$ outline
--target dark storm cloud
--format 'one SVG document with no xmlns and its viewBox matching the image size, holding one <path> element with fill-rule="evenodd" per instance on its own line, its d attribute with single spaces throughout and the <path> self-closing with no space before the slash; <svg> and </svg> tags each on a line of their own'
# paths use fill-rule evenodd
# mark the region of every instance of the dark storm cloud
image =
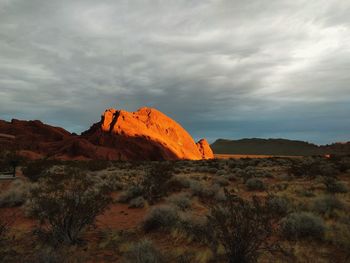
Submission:
<svg viewBox="0 0 350 263">
<path fill-rule="evenodd" d="M 163 1 L 87 1 L 0 0 L 0 118 L 40 119 L 51 124 L 64 126 L 72 131 L 81 131 L 97 120 L 105 108 L 114 107 L 135 110 L 142 106 L 156 107 L 181 123 L 194 137 L 225 138 L 258 137 L 285 137 L 323 143 L 335 140 L 349 140 L 350 106 L 350 1 L 315 1 Z"/>
</svg>

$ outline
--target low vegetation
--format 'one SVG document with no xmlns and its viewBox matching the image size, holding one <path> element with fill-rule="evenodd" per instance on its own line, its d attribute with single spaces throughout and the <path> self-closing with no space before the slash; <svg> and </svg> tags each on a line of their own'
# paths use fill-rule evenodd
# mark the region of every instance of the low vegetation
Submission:
<svg viewBox="0 0 350 263">
<path fill-rule="evenodd" d="M 84 174 L 78 170 L 74 169 L 66 169 L 63 174 L 51 174 L 41 180 L 31 189 L 26 209 L 29 215 L 38 220 L 40 224 L 38 234 L 46 241 L 57 243 L 75 244 L 81 241 L 81 236 L 88 227 L 94 224 L 96 217 L 101 214 L 111 201 L 107 187 L 96 183 L 93 178 Z"/>
<path fill-rule="evenodd" d="M 350 156 L 332 158 L 315 157 L 297 158 L 234 159 L 191 161 L 182 160 L 169 162 L 57 161 L 50 160 L 21 161 L 17 170 L 17 179 L 0 181 L 0 255 L 3 262 L 188 262 L 200 263 L 219 262 L 350 262 Z M 10 173 L 12 167 L 6 164 Z"/>
<path fill-rule="evenodd" d="M 267 205 L 256 197 L 250 202 L 243 199 L 235 195 L 231 195 L 225 190 L 226 200 L 218 205 L 214 205 L 210 207 L 209 214 L 207 215 L 208 223 L 207 241 L 211 244 L 212 252 L 217 257 L 216 253 L 219 245 L 223 246 L 225 251 L 224 256 L 226 262 L 234 263 L 257 262 L 261 253 L 265 251 L 270 252 L 274 250 L 275 244 L 271 240 L 274 231 L 273 224 L 279 218 L 270 213 Z"/>
</svg>

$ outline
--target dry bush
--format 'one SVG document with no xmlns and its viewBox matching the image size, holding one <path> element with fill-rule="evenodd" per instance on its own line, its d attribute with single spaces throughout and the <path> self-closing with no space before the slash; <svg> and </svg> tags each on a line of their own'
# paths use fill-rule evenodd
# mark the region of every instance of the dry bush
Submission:
<svg viewBox="0 0 350 263">
<path fill-rule="evenodd" d="M 342 202 L 334 196 L 332 195 L 325 195 L 327 196 L 322 196 L 315 199 L 313 205 L 313 210 L 318 213 L 323 214 L 328 214 L 326 215 L 332 216 L 332 215 L 335 210 L 340 210 L 344 208 L 344 206 L 343 202 Z"/>
<path fill-rule="evenodd" d="M 86 168 L 90 171 L 99 171 L 104 170 L 111 166 L 111 163 L 109 161 L 105 160 L 91 160 L 86 162 Z"/>
<path fill-rule="evenodd" d="M 326 229 L 324 222 L 322 218 L 316 215 L 309 212 L 295 212 L 290 214 L 282 220 L 281 228 L 283 236 L 287 239 L 291 240 L 306 239 L 310 238 L 311 239 L 322 240 L 324 237 Z"/>
<path fill-rule="evenodd" d="M 14 213 L 9 214 L 0 209 L 0 261 L 3 262 L 14 262 L 16 253 L 13 249 L 13 248 L 9 243 L 9 232 L 11 228 L 11 226 L 14 222 L 16 218 L 16 214 Z"/>
<path fill-rule="evenodd" d="M 135 243 L 134 243 L 126 254 L 123 262 L 128 263 L 161 263 L 166 262 L 163 255 L 161 253 L 154 245 L 151 241 L 145 239 Z"/>
<path fill-rule="evenodd" d="M 162 163 L 158 163 L 150 168 L 140 184 L 140 188 L 142 189 L 143 196 L 150 204 L 154 203 L 162 197 L 165 196 L 168 190 L 168 184 L 169 180 L 173 177 L 173 171 L 174 167 L 172 163 L 166 162 Z"/>
<path fill-rule="evenodd" d="M 145 216 L 142 226 L 144 230 L 144 231 L 148 232 L 159 229 L 166 230 L 176 226 L 178 224 L 179 220 L 179 215 L 177 210 L 175 207 L 167 205 L 160 205 L 162 206 L 153 207 L 149 213 Z"/>
<path fill-rule="evenodd" d="M 25 202 L 29 192 L 29 187 L 30 187 L 29 183 L 23 180 L 14 180 L 10 185 L 9 189 L 8 189 L 4 192 L 0 194 L 0 207 L 13 207 L 22 205 Z"/>
<path fill-rule="evenodd" d="M 174 205 L 180 209 L 183 210 L 185 210 L 191 207 L 191 200 L 188 193 L 180 193 L 169 196 L 166 200 L 166 201 Z"/>
<path fill-rule="evenodd" d="M 207 242 L 211 245 L 212 250 L 215 256 L 217 248 L 220 244 L 224 247 L 225 253 L 225 258 L 227 262 L 234 263 L 257 262 L 261 252 L 272 252 L 276 251 L 276 244 L 272 241 L 271 236 L 275 233 L 272 226 L 278 221 L 278 217 L 270 213 L 267 205 L 255 197 L 251 201 L 246 201 L 225 191 L 226 201 L 209 206 L 210 210 L 207 216 L 208 221 L 206 235 Z"/>
<path fill-rule="evenodd" d="M 326 188 L 326 191 L 333 194 L 336 193 L 347 193 L 348 191 L 348 190 L 345 184 L 333 177 L 323 177 L 323 179 L 322 181 Z"/>
<path fill-rule="evenodd" d="M 145 204 L 146 200 L 141 196 L 135 198 L 130 200 L 129 204 L 129 208 L 141 208 L 145 206 Z"/>
<path fill-rule="evenodd" d="M 40 178 L 45 176 L 47 171 L 54 165 L 57 164 L 57 161 L 53 160 L 35 160 L 37 161 L 28 162 L 22 169 L 23 175 L 30 179 L 30 181 L 35 182 L 39 180 Z"/>
<path fill-rule="evenodd" d="M 66 169 L 64 174 L 53 174 L 40 180 L 36 187 L 31 190 L 27 209 L 30 215 L 40 221 L 40 228 L 38 232 L 39 236 L 55 243 L 75 244 L 79 242 L 82 234 L 86 228 L 94 224 L 96 217 L 101 214 L 111 201 L 108 188 L 103 184 L 96 184 L 95 178 L 86 175 L 75 169 Z"/>
<path fill-rule="evenodd" d="M 247 180 L 245 184 L 248 190 L 251 191 L 260 191 L 265 190 L 266 187 L 263 181 L 259 179 L 255 178 L 251 178 Z"/>
</svg>

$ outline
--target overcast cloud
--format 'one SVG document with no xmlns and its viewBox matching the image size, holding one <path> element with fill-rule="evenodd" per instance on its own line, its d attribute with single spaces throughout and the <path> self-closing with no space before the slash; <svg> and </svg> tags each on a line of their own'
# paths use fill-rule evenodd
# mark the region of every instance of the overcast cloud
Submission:
<svg viewBox="0 0 350 263">
<path fill-rule="evenodd" d="M 211 141 L 217 138 L 276 137 L 306 140 L 317 143 L 350 140 L 350 1 L 343 0 L 291 1 L 274 0 L 180 1 L 150 1 L 40 0 L 0 0 L 0 119 L 39 119 L 46 123 L 61 126 L 71 131 L 81 132 L 99 119 L 105 108 L 114 107 L 133 111 L 143 106 L 155 107 L 181 123 L 195 138 L 206 137 Z"/>
</svg>

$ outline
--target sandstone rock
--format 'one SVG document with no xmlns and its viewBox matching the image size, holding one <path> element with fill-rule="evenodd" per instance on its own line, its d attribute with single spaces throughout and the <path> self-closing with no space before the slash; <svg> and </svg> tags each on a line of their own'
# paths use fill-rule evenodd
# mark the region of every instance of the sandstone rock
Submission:
<svg viewBox="0 0 350 263">
<path fill-rule="evenodd" d="M 94 130 L 84 133 L 89 137 L 92 142 L 97 144 L 116 148 L 121 154 L 121 159 L 130 159 L 159 160 L 189 159 L 194 160 L 213 158 L 211 151 L 208 151 L 209 144 L 204 146 L 205 151 L 198 147 L 192 138 L 184 128 L 179 124 L 167 116 L 156 109 L 144 107 L 135 112 L 129 112 L 122 110 L 110 109 L 106 110 L 102 117 L 100 124 L 95 125 L 90 129 Z"/>
<path fill-rule="evenodd" d="M 201 140 L 197 142 L 197 146 L 201 154 L 203 159 L 210 159 L 214 158 L 214 155 L 212 149 L 211 149 L 209 144 L 206 139 L 201 139 Z"/>
</svg>

